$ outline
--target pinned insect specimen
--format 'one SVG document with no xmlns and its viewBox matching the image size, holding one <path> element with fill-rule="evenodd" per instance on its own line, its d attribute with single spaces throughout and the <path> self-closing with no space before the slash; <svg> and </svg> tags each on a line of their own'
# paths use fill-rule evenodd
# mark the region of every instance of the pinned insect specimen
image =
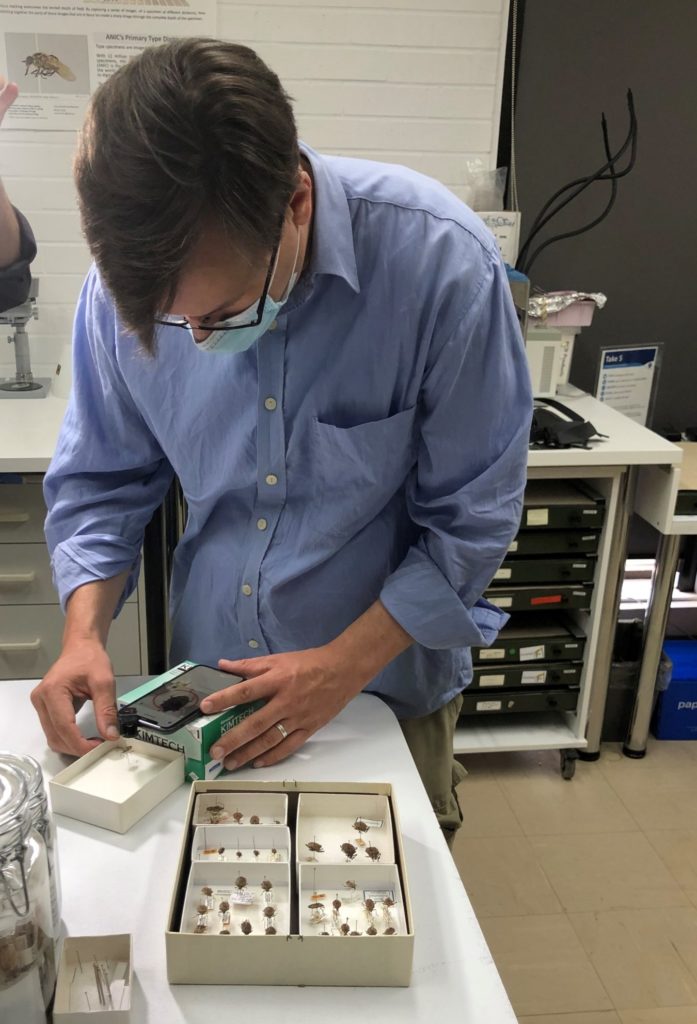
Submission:
<svg viewBox="0 0 697 1024">
<path fill-rule="evenodd" d="M 333 911 L 335 916 L 337 916 L 340 910 L 342 905 L 342 901 L 338 897 L 338 893 L 337 896 L 332 902 Z"/>
<path fill-rule="evenodd" d="M 235 887 L 240 891 L 244 889 L 247 885 L 247 880 L 245 876 L 239 875 L 235 880 Z"/>
<path fill-rule="evenodd" d="M 305 844 L 306 846 L 313 856 L 309 857 L 308 859 L 313 861 L 317 861 L 316 853 L 325 853 L 323 846 L 316 841 L 316 837 L 313 837 L 313 841 L 309 842 Z"/>
<path fill-rule="evenodd" d="M 270 921 L 276 916 L 276 910 L 275 906 L 270 905 L 263 908 L 263 916 Z"/>
<path fill-rule="evenodd" d="M 372 936 L 374 936 L 378 934 L 377 930 L 374 925 L 370 925 L 366 930 L 366 934 Z"/>
<path fill-rule="evenodd" d="M 259 816 L 253 814 L 250 818 L 250 824 L 253 825 L 258 825 L 260 824 L 260 820 Z"/>
<path fill-rule="evenodd" d="M 229 929 L 222 929 L 219 933 L 219 934 L 224 935 L 229 935 L 231 934 Z"/>
<path fill-rule="evenodd" d="M 223 913 L 222 912 L 221 919 L 221 923 L 223 927 L 228 928 L 230 924 L 231 917 L 229 909 Z"/>
<path fill-rule="evenodd" d="M 396 930 L 393 926 L 389 926 L 391 927 L 386 928 L 383 933 L 385 935 L 392 935 L 396 934 Z"/>
<path fill-rule="evenodd" d="M 201 889 L 201 893 L 205 898 L 208 910 L 213 907 L 213 889 L 209 886 L 203 886 Z"/>
<path fill-rule="evenodd" d="M 353 880 L 346 880 L 344 884 L 345 884 L 346 888 L 347 888 L 351 890 L 356 891 L 357 887 L 357 883 Z"/>
<path fill-rule="evenodd" d="M 194 934 L 202 934 L 206 932 L 207 928 L 207 924 L 205 919 L 201 920 L 201 918 L 199 918 L 194 929 Z"/>
<path fill-rule="evenodd" d="M 260 855 L 260 851 L 257 849 L 253 849 L 253 853 L 254 857 L 258 859 Z"/>
<path fill-rule="evenodd" d="M 217 852 L 221 860 L 224 860 L 225 849 L 226 848 L 222 846 L 218 848 Z"/>
<path fill-rule="evenodd" d="M 356 842 L 358 846 L 364 846 L 365 844 L 362 835 L 368 831 L 370 827 L 362 818 L 357 817 L 353 823 L 353 827 L 359 834 Z"/>
<path fill-rule="evenodd" d="M 340 926 L 340 931 L 342 935 L 347 936 L 350 934 L 350 926 L 347 921 Z"/>
<path fill-rule="evenodd" d="M 230 908 L 230 903 L 226 900 L 221 900 L 218 910 L 222 913 L 229 912 Z"/>
<path fill-rule="evenodd" d="M 263 891 L 267 893 L 271 891 L 273 887 L 273 883 L 264 877 L 261 883 L 261 887 Z"/>
<path fill-rule="evenodd" d="M 326 916 L 323 902 L 316 901 L 308 904 L 308 909 L 311 911 L 310 918 L 311 923 L 318 924 L 325 920 Z"/>
<path fill-rule="evenodd" d="M 373 862 L 377 862 L 380 860 L 381 856 L 380 852 L 378 848 L 370 844 L 365 850 L 366 856 Z"/>
<path fill-rule="evenodd" d="M 248 935 L 252 933 L 253 929 L 251 923 L 246 919 L 241 923 L 240 928 L 244 935 Z"/>
<path fill-rule="evenodd" d="M 217 848 L 204 848 L 202 851 L 203 855 L 208 856 L 212 856 L 214 855 L 218 852 Z"/>
<path fill-rule="evenodd" d="M 386 908 L 386 912 L 389 913 L 390 909 L 395 906 L 395 901 L 389 897 L 385 897 L 382 901 L 383 908 Z"/>
<path fill-rule="evenodd" d="M 197 907 L 197 911 L 199 915 L 205 915 L 208 911 L 210 909 L 207 902 L 205 903 L 200 903 Z"/>
<path fill-rule="evenodd" d="M 313 902 L 308 905 L 309 910 L 310 909 L 324 909 L 324 903 L 320 902 Z"/>
<path fill-rule="evenodd" d="M 354 929 L 349 933 L 351 937 L 352 936 L 359 936 L 362 934 L 361 932 Z"/>
<path fill-rule="evenodd" d="M 36 52 L 23 59 L 23 63 L 25 63 L 25 76 L 30 73 L 35 77 L 47 78 L 57 74 L 63 79 L 71 82 L 76 80 L 76 76 L 70 68 L 66 65 L 55 55 L 42 52 Z"/>
<path fill-rule="evenodd" d="M 366 898 L 363 903 L 363 906 L 367 914 L 369 921 L 373 922 L 372 921 L 373 913 L 375 910 L 375 901 L 369 898 Z"/>
<path fill-rule="evenodd" d="M 277 930 L 276 929 L 273 925 L 269 924 L 265 929 L 265 934 L 268 935 L 273 935 L 277 934 Z"/>
<path fill-rule="evenodd" d="M 357 848 L 353 844 L 349 842 L 344 842 L 340 847 L 346 858 L 347 862 L 351 861 L 356 858 L 357 852 Z"/>
<path fill-rule="evenodd" d="M 209 819 L 212 824 L 218 824 L 224 816 L 225 809 L 222 804 L 217 803 L 212 805 L 206 806 L 206 810 L 208 814 Z"/>
<path fill-rule="evenodd" d="M 243 814 L 239 811 L 235 811 L 232 815 L 233 820 L 238 824 L 242 823 L 243 818 Z"/>
<path fill-rule="evenodd" d="M 279 851 L 273 846 L 270 851 L 270 860 L 278 862 L 282 859 Z"/>
</svg>

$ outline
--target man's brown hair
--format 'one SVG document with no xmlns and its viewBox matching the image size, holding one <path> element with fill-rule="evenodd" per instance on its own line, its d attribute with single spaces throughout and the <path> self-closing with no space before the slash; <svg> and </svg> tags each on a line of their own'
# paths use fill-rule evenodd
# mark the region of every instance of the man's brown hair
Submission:
<svg viewBox="0 0 697 1024">
<path fill-rule="evenodd" d="M 187 258 L 206 224 L 213 222 L 222 225 L 232 245 L 253 260 L 271 251 L 276 242 L 286 208 L 297 184 L 299 157 L 296 128 L 290 100 L 277 77 L 250 48 L 217 40 L 191 38 L 148 49 L 113 74 L 93 95 L 74 165 L 84 234 L 99 270 L 125 324 L 137 334 L 148 352 L 155 351 L 155 315 L 170 305 Z"/>
</svg>

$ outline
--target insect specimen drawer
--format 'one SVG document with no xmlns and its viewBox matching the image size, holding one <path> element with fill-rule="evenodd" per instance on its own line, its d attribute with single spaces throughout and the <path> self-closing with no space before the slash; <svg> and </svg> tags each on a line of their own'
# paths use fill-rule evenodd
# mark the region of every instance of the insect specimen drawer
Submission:
<svg viewBox="0 0 697 1024">
<path fill-rule="evenodd" d="M 410 983 L 414 937 L 400 826 L 391 786 L 386 783 L 257 783 L 210 780 L 194 782 L 166 931 L 168 978 L 174 984 L 314 985 L 331 986 L 406 986 Z"/>
</svg>

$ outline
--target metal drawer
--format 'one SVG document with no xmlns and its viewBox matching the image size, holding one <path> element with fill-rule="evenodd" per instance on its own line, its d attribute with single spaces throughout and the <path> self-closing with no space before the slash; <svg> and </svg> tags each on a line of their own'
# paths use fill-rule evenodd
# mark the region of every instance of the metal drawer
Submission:
<svg viewBox="0 0 697 1024">
<path fill-rule="evenodd" d="M 586 533 L 582 530 L 522 530 L 508 548 L 508 555 L 526 556 L 531 555 L 563 555 L 569 553 L 577 553 L 583 555 L 597 555 L 601 535 L 599 531 Z"/>
<path fill-rule="evenodd" d="M 472 687 L 483 689 L 553 686 L 579 686 L 583 663 L 560 662 L 562 663 L 534 663 L 490 665 L 485 667 L 480 666 L 474 669 Z"/>
<path fill-rule="evenodd" d="M 44 501 L 41 483 L 4 484 L 0 482 L 0 544 L 22 542 L 44 542 L 44 522 L 47 510 Z"/>
<path fill-rule="evenodd" d="M 528 691 L 520 689 L 493 693 L 483 693 L 479 690 L 472 692 L 466 690 L 463 695 L 463 702 L 461 717 L 469 717 L 474 715 L 525 712 L 556 711 L 574 711 L 578 703 L 579 689 L 554 689 L 535 691 Z"/>
<path fill-rule="evenodd" d="M 26 544 L 4 544 L 0 546 L 0 606 L 9 605 L 27 605 L 58 604 L 58 595 L 53 585 L 48 550 L 45 544 L 35 543 Z M 129 602 L 138 600 L 135 590 L 129 597 Z"/>
<path fill-rule="evenodd" d="M 3 606 L 0 616 L 0 679 L 41 678 L 60 654 L 64 624 L 64 617 L 58 605 Z M 138 612 L 138 604 L 127 604 L 111 627 L 108 649 L 116 675 L 138 675 L 142 673 L 140 654 L 140 642 Z"/>
<path fill-rule="evenodd" d="M 594 559 L 541 557 L 543 558 L 526 558 L 506 559 L 493 578 L 492 585 L 510 586 L 512 584 L 569 582 L 590 582 L 594 579 L 596 563 Z"/>
<path fill-rule="evenodd" d="M 525 493 L 521 529 L 549 529 L 556 528 L 601 529 L 605 516 L 605 502 L 603 497 L 581 482 L 571 482 L 541 479 L 528 481 Z"/>
<path fill-rule="evenodd" d="M 570 585 L 560 584 L 549 586 L 528 586 L 492 588 L 485 592 L 485 597 L 499 608 L 506 610 L 522 611 L 531 610 L 548 610 L 552 608 L 570 608 L 586 610 L 590 609 L 593 585 Z"/>
<path fill-rule="evenodd" d="M 487 648 L 472 648 L 473 664 L 507 663 L 547 661 L 570 661 L 583 659 L 586 638 L 581 629 L 565 614 L 547 615 L 541 612 L 514 614 L 501 631 L 493 645 Z"/>
</svg>

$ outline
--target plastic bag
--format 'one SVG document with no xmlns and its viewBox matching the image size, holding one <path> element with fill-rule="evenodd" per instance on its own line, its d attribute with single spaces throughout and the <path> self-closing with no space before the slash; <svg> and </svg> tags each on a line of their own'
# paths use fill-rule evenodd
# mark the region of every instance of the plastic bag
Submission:
<svg viewBox="0 0 697 1024">
<path fill-rule="evenodd" d="M 477 158 L 465 161 L 464 201 L 475 211 L 495 211 L 504 209 L 504 195 L 507 177 L 507 168 L 500 168 L 493 170 L 487 169 L 481 159 Z"/>
</svg>

